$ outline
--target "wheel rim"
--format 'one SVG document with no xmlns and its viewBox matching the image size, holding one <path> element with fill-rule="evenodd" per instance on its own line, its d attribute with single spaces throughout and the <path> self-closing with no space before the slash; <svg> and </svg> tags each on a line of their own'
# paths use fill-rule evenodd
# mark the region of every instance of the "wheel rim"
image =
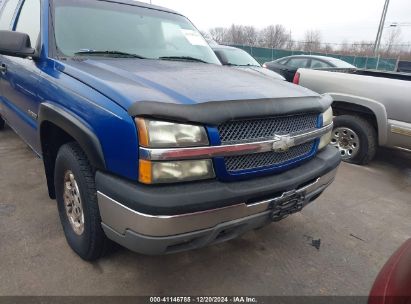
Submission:
<svg viewBox="0 0 411 304">
<path fill-rule="evenodd" d="M 340 152 L 343 159 L 345 160 L 354 158 L 357 154 L 359 150 L 360 146 L 359 135 L 351 129 L 344 127 L 338 127 L 333 130 L 331 141 L 331 145 L 337 148 Z"/>
<path fill-rule="evenodd" d="M 71 226 L 74 232 L 78 235 L 82 235 L 84 231 L 84 215 L 82 203 L 78 186 L 74 174 L 69 170 L 65 172 L 64 181 L 64 202 L 67 216 Z"/>
</svg>

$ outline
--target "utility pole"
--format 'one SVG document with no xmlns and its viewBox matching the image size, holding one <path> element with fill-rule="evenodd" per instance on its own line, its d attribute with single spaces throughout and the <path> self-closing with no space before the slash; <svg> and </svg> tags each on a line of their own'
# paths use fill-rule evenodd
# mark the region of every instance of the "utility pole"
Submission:
<svg viewBox="0 0 411 304">
<path fill-rule="evenodd" d="M 382 37 L 384 26 L 390 0 L 386 0 L 384 6 L 380 22 L 377 34 L 376 40 L 374 46 L 374 56 L 377 57 L 378 55 Z"/>
</svg>

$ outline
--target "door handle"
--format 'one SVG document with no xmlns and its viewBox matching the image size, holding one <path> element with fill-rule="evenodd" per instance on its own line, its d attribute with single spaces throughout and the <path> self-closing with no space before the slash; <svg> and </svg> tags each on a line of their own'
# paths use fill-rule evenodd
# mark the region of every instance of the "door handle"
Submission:
<svg viewBox="0 0 411 304">
<path fill-rule="evenodd" d="M 5 74 L 7 72 L 7 68 L 5 64 L 1 64 L 0 67 L 0 72 L 1 74 Z"/>
</svg>

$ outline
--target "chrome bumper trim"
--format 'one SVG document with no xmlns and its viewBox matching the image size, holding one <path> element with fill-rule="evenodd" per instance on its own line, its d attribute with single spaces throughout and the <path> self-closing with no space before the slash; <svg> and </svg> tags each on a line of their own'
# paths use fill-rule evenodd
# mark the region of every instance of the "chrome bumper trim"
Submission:
<svg viewBox="0 0 411 304">
<path fill-rule="evenodd" d="M 240 144 L 186 148 L 155 149 L 140 147 L 140 159 L 159 161 L 197 159 L 249 154 L 276 151 L 286 150 L 291 147 L 303 144 L 325 135 L 333 129 L 333 124 L 328 124 L 330 125 L 302 133 L 295 133 L 284 136 L 275 136 L 272 140 L 266 141 Z"/>
<path fill-rule="evenodd" d="M 219 224 L 264 212 L 269 210 L 271 204 L 286 197 L 291 192 L 285 192 L 282 196 L 252 204 L 241 203 L 226 207 L 194 213 L 169 216 L 155 216 L 141 213 L 133 210 L 112 199 L 103 193 L 98 192 L 98 202 L 102 220 L 103 223 L 124 236 L 127 230 L 130 230 L 143 235 L 156 237 L 176 235 L 206 229 L 214 227 Z M 306 204 L 317 194 L 321 192 L 333 182 L 337 171 L 337 168 L 318 178 L 313 182 L 301 188 L 297 189 L 293 193 L 303 195 Z"/>
</svg>

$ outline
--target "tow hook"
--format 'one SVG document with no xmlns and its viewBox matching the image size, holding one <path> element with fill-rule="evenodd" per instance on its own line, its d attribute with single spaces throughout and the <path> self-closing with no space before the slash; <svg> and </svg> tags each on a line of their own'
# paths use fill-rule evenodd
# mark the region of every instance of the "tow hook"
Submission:
<svg viewBox="0 0 411 304">
<path fill-rule="evenodd" d="M 303 209 L 304 203 L 304 197 L 302 194 L 298 193 L 295 190 L 284 193 L 280 199 L 272 202 L 272 212 L 270 216 L 273 222 L 277 222 L 287 217 L 292 214 L 299 212 Z"/>
</svg>

